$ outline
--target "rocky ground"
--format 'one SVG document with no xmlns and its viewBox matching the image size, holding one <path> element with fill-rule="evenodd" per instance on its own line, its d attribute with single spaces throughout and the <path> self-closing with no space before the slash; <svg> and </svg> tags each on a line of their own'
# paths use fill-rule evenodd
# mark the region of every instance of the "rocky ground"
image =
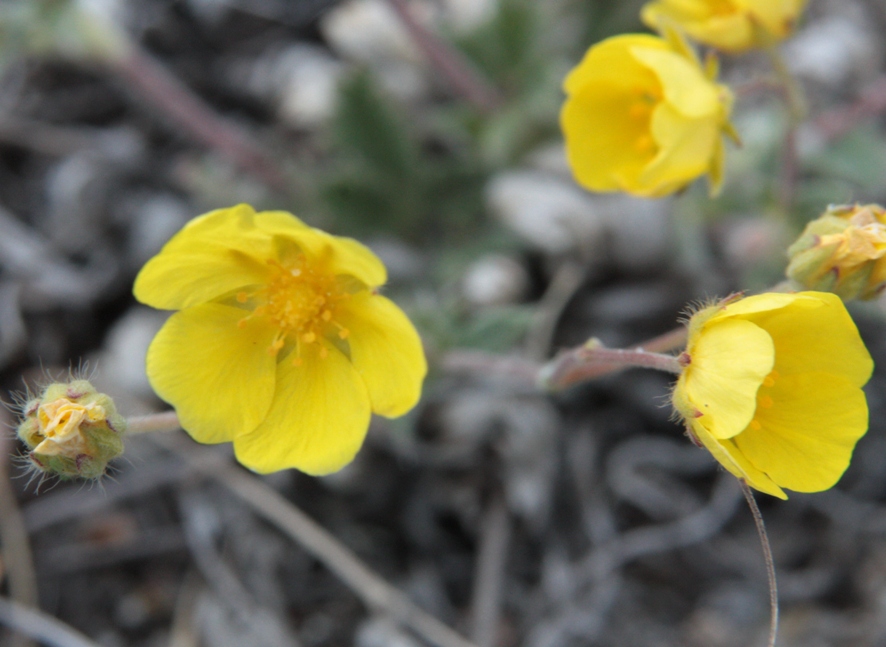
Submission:
<svg viewBox="0 0 886 647">
<path fill-rule="evenodd" d="M 144 377 L 143 352 L 166 315 L 136 304 L 130 290 L 136 272 L 185 221 L 205 211 L 241 202 L 294 212 L 311 224 L 367 241 L 391 270 L 388 293 L 414 317 L 433 366 L 420 407 L 402 420 L 376 420 L 358 460 L 338 474 L 318 479 L 287 471 L 260 480 L 310 515 L 391 584 L 480 646 L 747 647 L 764 644 L 770 616 L 765 571 L 753 521 L 735 481 L 688 441 L 670 417 L 668 375 L 633 370 L 550 395 L 538 391 L 520 368 L 595 336 L 611 346 L 629 345 L 668 332 L 691 302 L 740 289 L 758 290 L 780 281 L 786 244 L 827 203 L 886 201 L 884 6 L 877 0 L 814 0 L 784 54 L 808 92 L 811 117 L 797 132 L 796 182 L 785 172 L 783 107 L 766 83 L 767 60 L 756 54 L 724 60 L 723 73 L 739 95 L 735 121 L 745 146 L 730 153 L 725 194 L 711 202 L 703 185 L 658 202 L 587 194 L 571 181 L 557 125 L 562 77 L 592 42 L 611 34 L 639 29 L 637 3 L 602 0 L 415 0 L 406 6 L 418 28 L 453 45 L 477 76 L 448 77 L 385 0 L 151 0 L 102 4 L 85 29 L 65 1 L 34 0 L 0 6 L 0 382 L 3 399 L 72 369 L 90 375 L 128 416 L 163 410 Z M 200 460 L 230 461 L 227 449 L 199 447 L 176 433 L 172 443 L 133 437 L 109 476 L 97 483 L 38 482 L 11 458 L 0 494 L 0 538 L 6 594 L 27 600 L 105 646 L 310 646 L 409 647 L 428 643 L 382 609 L 369 609 L 352 589 L 260 513 L 262 497 L 247 502 L 202 468 Z M 886 643 L 886 377 L 879 368 L 867 388 L 872 424 L 842 482 L 830 492 L 761 500 L 779 575 L 783 647 L 870 647 Z M 875 361 L 886 365 L 884 304 L 870 303 L 852 309 Z M 110 36 L 121 25 L 135 56 L 121 57 Z M 8 631 L 0 645 L 23 644 Z M 12 426 L 16 411 L 0 412 Z"/>
</svg>

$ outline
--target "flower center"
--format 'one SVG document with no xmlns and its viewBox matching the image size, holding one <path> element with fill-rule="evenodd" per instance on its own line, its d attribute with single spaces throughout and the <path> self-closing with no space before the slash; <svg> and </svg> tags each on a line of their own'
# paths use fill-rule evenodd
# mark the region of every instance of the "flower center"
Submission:
<svg viewBox="0 0 886 647">
<path fill-rule="evenodd" d="M 96 404 L 82 405 L 63 398 L 58 400 L 41 405 L 37 413 L 40 434 L 45 439 L 34 448 L 35 453 L 54 456 L 60 454 L 64 447 L 74 448 L 84 446 L 84 441 L 80 433 L 80 424 L 101 421 L 106 415 L 102 406 Z"/>
<path fill-rule="evenodd" d="M 300 365 L 302 346 L 315 344 L 334 334 L 340 339 L 346 339 L 350 331 L 335 321 L 336 310 L 341 303 L 351 297 L 338 283 L 335 276 L 311 264 L 302 253 L 292 262 L 285 265 L 273 260 L 268 260 L 271 270 L 270 279 L 266 285 L 253 294 L 242 292 L 237 294 L 237 300 L 242 304 L 253 298 L 259 303 L 251 315 L 240 321 L 242 327 L 251 316 L 264 316 L 279 330 L 267 351 L 274 356 L 289 342 L 295 346 L 293 364 Z M 321 344 L 318 351 L 321 358 L 328 356 L 328 349 Z"/>
<path fill-rule="evenodd" d="M 649 133 L 649 123 L 652 112 L 662 99 L 660 90 L 647 87 L 639 87 L 634 89 L 628 107 L 628 116 L 637 123 L 637 127 L 643 132 L 634 140 L 634 148 L 639 152 L 647 152 L 655 148 L 655 143 Z"/>
</svg>

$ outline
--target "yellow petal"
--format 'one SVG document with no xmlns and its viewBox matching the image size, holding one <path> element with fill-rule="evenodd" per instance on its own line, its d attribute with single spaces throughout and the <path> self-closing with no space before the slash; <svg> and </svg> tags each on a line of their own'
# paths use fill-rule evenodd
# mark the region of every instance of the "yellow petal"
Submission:
<svg viewBox="0 0 886 647">
<path fill-rule="evenodd" d="M 756 489 L 782 499 L 787 499 L 787 495 L 783 491 L 775 482 L 764 473 L 752 465 L 743 455 L 735 445 L 734 439 L 718 440 L 708 434 L 704 428 L 690 421 L 690 425 L 694 434 L 704 446 L 721 465 L 739 479 L 743 480 Z"/>
<path fill-rule="evenodd" d="M 630 48 L 635 47 L 668 50 L 669 46 L 662 38 L 644 34 L 626 34 L 605 39 L 589 49 L 583 59 L 567 76 L 564 82 L 564 91 L 568 96 L 580 92 L 590 83 L 601 83 L 624 88 L 634 87 L 638 85 L 648 85 L 657 86 L 657 81 L 650 72 L 630 55 Z"/>
<path fill-rule="evenodd" d="M 718 87 L 707 79 L 702 68 L 695 62 L 672 51 L 639 47 L 631 47 L 631 54 L 641 63 L 655 73 L 663 89 L 665 101 L 677 111 L 688 118 L 717 117 L 721 111 Z"/>
<path fill-rule="evenodd" d="M 681 377 L 676 388 L 682 390 L 685 397 L 701 415 L 687 416 L 717 439 L 731 438 L 745 429 L 753 417 L 756 406 L 756 394 L 765 377 L 770 373 L 775 361 L 775 351 L 771 337 L 760 327 L 741 320 L 726 320 L 712 323 L 704 328 L 697 341 L 688 348 L 692 361 Z"/>
<path fill-rule="evenodd" d="M 827 489 L 834 485 L 847 468 L 855 445 L 868 429 L 868 411 L 865 396 L 860 388 L 844 378 L 821 373 L 779 377 L 772 388 L 766 389 L 766 394 L 772 401 L 770 408 L 760 408 L 756 417 L 760 429 L 750 427 L 734 439 L 738 448 L 755 467 L 767 474 L 782 487 L 801 492 L 815 492 Z"/>
<path fill-rule="evenodd" d="M 597 191 L 627 190 L 642 195 L 642 187 L 637 186 L 637 179 L 656 153 L 649 131 L 648 121 L 630 117 L 630 105 L 637 100 L 617 86 L 594 83 L 567 99 L 561 112 L 561 126 L 565 136 L 567 155 L 576 180 L 586 188 Z M 639 146 L 638 142 L 648 141 L 649 146 Z"/>
<path fill-rule="evenodd" d="M 365 246 L 350 238 L 334 236 L 308 226 L 291 214 L 281 211 L 268 211 L 257 213 L 255 220 L 258 227 L 271 236 L 279 236 L 292 241 L 305 253 L 313 258 L 324 262 L 332 273 L 350 275 L 370 287 L 376 287 L 384 284 L 387 278 L 386 269 L 374 253 Z"/>
<path fill-rule="evenodd" d="M 346 357 L 337 349 L 327 344 L 327 357 L 321 358 L 312 344 L 302 353 L 300 366 L 294 366 L 290 358 L 283 359 L 278 365 L 277 390 L 264 422 L 251 432 L 234 438 L 234 448 L 238 461 L 257 472 L 266 473 L 293 467 L 312 475 L 328 474 L 339 469 L 351 461 L 363 443 L 370 422 L 370 401 L 363 381 Z"/>
<path fill-rule="evenodd" d="M 349 331 L 348 339 L 352 363 L 366 384 L 374 413 L 388 417 L 397 417 L 410 409 L 418 402 L 427 367 L 421 341 L 413 325 L 399 307 L 383 296 L 362 293 L 353 297 L 336 315 L 336 320 Z"/>
<path fill-rule="evenodd" d="M 746 8 L 763 27 L 774 36 L 782 39 L 791 33 L 798 17 L 805 6 L 805 0 L 737 0 L 737 4 Z"/>
<path fill-rule="evenodd" d="M 660 104 L 653 113 L 651 128 L 653 138 L 659 146 L 659 153 L 638 179 L 642 184 L 650 186 L 665 186 L 682 185 L 710 170 L 720 137 L 719 133 L 720 127 L 716 119 L 690 119 L 676 110 L 669 104 Z"/>
<path fill-rule="evenodd" d="M 276 330 L 257 319 L 247 320 L 241 328 L 238 324 L 248 313 L 237 308 L 211 303 L 189 308 L 175 314 L 168 320 L 150 345 L 147 356 L 147 375 L 156 393 L 176 409 L 183 428 L 199 442 L 212 443 L 230 441 L 237 435 L 254 429 L 264 418 L 270 406 L 275 386 L 275 358 L 267 352 Z"/>
<path fill-rule="evenodd" d="M 740 8 L 737 1 L 732 3 L 736 5 L 730 13 L 716 13 L 710 0 L 659 0 L 645 4 L 641 12 L 641 20 L 651 28 L 659 30 L 668 26 L 676 26 L 697 41 L 731 52 L 738 52 L 756 45 L 753 30 L 746 11 Z M 767 3 L 772 0 L 760 0 Z"/>
<path fill-rule="evenodd" d="M 858 387 L 868 382 L 873 369 L 873 362 L 849 314 L 840 298 L 833 294 L 820 292 L 802 292 L 794 295 L 761 295 L 744 299 L 726 307 L 725 312 L 730 315 L 742 313 L 744 318 L 765 328 L 773 338 L 777 357 L 776 368 L 781 375 L 821 372 L 844 377 Z M 782 307 L 773 307 L 779 303 Z M 768 304 L 772 307 L 763 309 Z"/>
<path fill-rule="evenodd" d="M 266 260 L 271 257 L 270 239 L 255 228 L 253 221 L 254 211 L 247 204 L 210 212 L 191 221 L 165 245 L 163 249 L 142 268 L 135 281 L 134 294 L 138 300 L 155 308 L 168 309 L 181 309 L 209 301 L 221 295 L 246 286 L 263 283 L 267 276 Z"/>
</svg>

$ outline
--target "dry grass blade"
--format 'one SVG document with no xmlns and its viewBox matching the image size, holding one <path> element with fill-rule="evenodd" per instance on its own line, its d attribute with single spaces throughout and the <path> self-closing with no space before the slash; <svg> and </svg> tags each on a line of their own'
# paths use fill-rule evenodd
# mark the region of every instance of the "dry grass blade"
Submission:
<svg viewBox="0 0 886 647">
<path fill-rule="evenodd" d="M 69 626 L 53 617 L 38 610 L 17 603 L 6 598 L 0 597 L 0 622 L 12 629 L 52 647 L 100 647 L 99 645 Z"/>
<path fill-rule="evenodd" d="M 373 611 L 387 614 L 422 637 L 430 643 L 439 647 L 477 647 L 449 627 L 410 601 L 405 595 L 366 566 L 356 555 L 333 536 L 277 492 L 254 477 L 220 462 L 209 463 L 200 459 L 200 453 L 188 449 L 177 439 L 164 434 L 154 438 L 159 443 L 176 451 L 199 471 L 221 484 L 253 508 L 256 513 L 275 525 L 339 577 Z"/>
</svg>

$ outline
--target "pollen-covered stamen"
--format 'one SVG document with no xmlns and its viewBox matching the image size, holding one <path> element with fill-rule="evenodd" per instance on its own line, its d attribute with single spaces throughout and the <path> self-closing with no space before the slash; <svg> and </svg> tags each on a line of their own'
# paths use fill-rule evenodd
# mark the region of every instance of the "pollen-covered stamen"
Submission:
<svg viewBox="0 0 886 647">
<path fill-rule="evenodd" d="M 280 329 L 268 351 L 275 356 L 287 343 L 293 344 L 292 363 L 296 366 L 301 365 L 303 354 L 307 347 L 319 344 L 318 354 L 322 359 L 328 355 L 328 351 L 322 343 L 322 339 L 336 335 L 343 340 L 347 335 L 347 330 L 335 320 L 336 312 L 341 303 L 351 297 L 336 280 L 336 276 L 321 265 L 313 262 L 304 255 L 299 255 L 293 262 L 285 265 L 275 260 L 268 260 L 271 271 L 268 283 L 252 296 L 260 304 L 250 315 L 240 322 L 242 327 L 249 318 L 263 316 Z M 239 293 L 236 300 L 242 300 Z"/>
</svg>

